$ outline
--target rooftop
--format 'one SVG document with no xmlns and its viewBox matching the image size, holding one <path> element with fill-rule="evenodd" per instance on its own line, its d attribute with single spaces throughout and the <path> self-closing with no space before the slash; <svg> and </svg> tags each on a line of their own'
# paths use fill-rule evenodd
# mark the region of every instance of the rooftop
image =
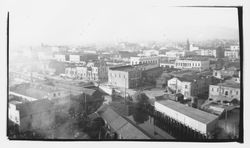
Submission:
<svg viewBox="0 0 250 148">
<path fill-rule="evenodd" d="M 177 102 L 170 100 L 158 100 L 160 101 L 156 101 L 159 103 L 180 113 L 189 117 L 193 119 L 203 123 L 206 124 L 207 124 L 213 121 L 218 118 L 218 116 L 202 111 L 201 110 L 190 107 L 187 106 Z"/>
<path fill-rule="evenodd" d="M 56 88 L 51 86 L 43 85 L 32 85 L 28 83 L 26 83 L 24 84 L 17 85 L 15 86 L 10 88 L 10 91 L 26 96 L 27 96 L 38 99 L 42 99 L 46 98 L 47 95 L 48 97 L 48 93 L 53 93 L 51 92 L 60 91 Z"/>
<path fill-rule="evenodd" d="M 231 80 L 228 80 L 222 83 L 219 83 L 218 86 L 230 87 L 235 88 L 240 88 L 240 83 L 237 83 Z"/>
<path fill-rule="evenodd" d="M 207 57 L 192 57 L 188 58 L 182 58 L 178 60 L 183 60 L 196 61 L 209 61 Z"/>
<path fill-rule="evenodd" d="M 121 116 L 112 109 L 108 107 L 106 110 L 99 111 L 98 114 L 109 124 L 111 128 L 125 139 L 150 139 L 150 137 L 149 137 L 136 127 Z"/>
<path fill-rule="evenodd" d="M 114 67 L 110 68 L 110 70 L 123 71 L 129 71 L 133 69 L 135 67 L 131 65 L 124 65 L 126 66 L 122 66 Z"/>
</svg>

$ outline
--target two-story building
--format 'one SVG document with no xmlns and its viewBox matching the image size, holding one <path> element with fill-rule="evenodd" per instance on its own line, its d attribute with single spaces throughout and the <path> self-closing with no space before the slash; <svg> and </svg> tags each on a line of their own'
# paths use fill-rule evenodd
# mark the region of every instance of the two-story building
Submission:
<svg viewBox="0 0 250 148">
<path fill-rule="evenodd" d="M 226 100 L 227 101 L 231 101 L 235 99 L 239 101 L 240 101 L 240 84 L 236 82 L 230 80 L 228 81 L 223 82 L 225 83 L 220 83 L 216 85 L 210 85 L 209 88 L 209 98 L 213 99 L 214 100 L 222 101 Z"/>
<path fill-rule="evenodd" d="M 173 78 L 169 79 L 167 83 L 168 88 L 169 88 L 177 93 L 182 93 L 180 94 L 184 95 L 184 99 L 189 99 L 196 96 L 203 94 L 207 94 L 209 90 L 209 85 L 214 83 L 212 77 L 208 75 L 204 74 L 199 74 L 192 72 L 186 72 L 188 73 L 180 74 L 172 74 Z"/>
<path fill-rule="evenodd" d="M 131 57 L 130 60 L 130 65 L 146 64 L 154 65 L 155 67 L 159 67 L 160 63 L 159 61 L 159 57 L 157 56 L 140 56 L 136 57 Z"/>
<path fill-rule="evenodd" d="M 198 59 L 179 59 L 175 61 L 175 68 L 180 69 L 188 69 L 198 71 L 203 71 L 209 69 L 210 62 L 208 61 L 210 60 Z"/>
</svg>

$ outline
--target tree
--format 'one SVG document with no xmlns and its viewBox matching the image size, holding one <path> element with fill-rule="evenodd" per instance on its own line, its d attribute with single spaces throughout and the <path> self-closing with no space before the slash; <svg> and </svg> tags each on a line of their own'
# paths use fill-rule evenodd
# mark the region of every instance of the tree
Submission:
<svg viewBox="0 0 250 148">
<path fill-rule="evenodd" d="M 143 93 L 138 93 L 137 95 L 136 93 L 135 99 L 136 103 L 134 104 L 134 108 L 133 117 L 136 123 L 143 123 L 149 119 L 149 118 L 148 114 L 142 111 L 141 109 L 145 107 L 147 104 L 151 104 L 149 102 L 149 98 Z"/>
</svg>

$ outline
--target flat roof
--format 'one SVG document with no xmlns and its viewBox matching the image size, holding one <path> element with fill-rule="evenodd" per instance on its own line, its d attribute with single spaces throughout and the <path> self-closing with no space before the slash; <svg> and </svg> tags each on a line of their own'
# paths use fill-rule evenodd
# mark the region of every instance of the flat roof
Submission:
<svg viewBox="0 0 250 148">
<path fill-rule="evenodd" d="M 10 88 L 10 91 L 26 96 L 27 96 L 38 99 L 44 99 L 44 97 L 48 95 L 48 93 L 59 91 L 59 89 L 57 89 L 57 88 L 44 85 L 41 84 L 41 85 L 34 86 L 28 83 L 29 84 L 22 84 L 15 86 L 12 88 Z"/>
<path fill-rule="evenodd" d="M 124 65 L 126 66 L 122 66 L 114 67 L 110 68 L 110 70 L 123 71 L 129 71 L 133 69 L 135 67 L 131 65 Z"/>
<path fill-rule="evenodd" d="M 156 101 L 156 102 L 161 104 L 176 111 L 193 119 L 203 123 L 206 124 L 207 124 L 213 121 L 219 117 L 215 115 L 214 115 L 198 109 L 193 108 L 177 102 L 170 100 L 158 100 L 160 101 Z"/>
<path fill-rule="evenodd" d="M 231 81 L 226 81 L 223 83 L 219 83 L 218 86 L 221 86 L 235 88 L 240 88 L 240 83 L 238 83 Z"/>
</svg>

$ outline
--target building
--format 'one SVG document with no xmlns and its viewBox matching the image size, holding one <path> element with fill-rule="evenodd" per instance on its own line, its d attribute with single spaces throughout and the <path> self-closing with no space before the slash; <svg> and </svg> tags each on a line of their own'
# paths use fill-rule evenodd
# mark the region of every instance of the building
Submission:
<svg viewBox="0 0 250 148">
<path fill-rule="evenodd" d="M 55 60 L 62 62 L 65 62 L 66 60 L 66 55 L 61 53 L 58 53 L 54 55 Z"/>
<path fill-rule="evenodd" d="M 86 66 L 78 67 L 69 67 L 65 68 L 65 75 L 69 77 L 69 78 L 84 79 L 92 81 L 99 81 L 103 82 L 108 80 L 108 67 L 106 63 L 107 62 L 101 61 L 97 61 L 93 62 L 89 62 Z"/>
<path fill-rule="evenodd" d="M 154 107 L 155 105 L 155 110 L 156 110 L 171 118 L 172 118 L 185 125 L 201 133 L 206 135 L 212 133 L 215 128 L 217 125 L 218 120 L 218 116 L 202 111 L 201 110 L 186 106 L 186 105 L 170 100 L 162 100 L 160 101 L 156 101 Z"/>
<path fill-rule="evenodd" d="M 146 56 L 158 56 L 159 55 L 159 51 L 157 50 L 143 50 L 143 55 Z"/>
<path fill-rule="evenodd" d="M 240 84 L 236 82 L 230 80 L 228 81 L 223 82 L 225 83 L 220 83 L 216 85 L 210 85 L 209 88 L 209 98 L 214 99 L 212 100 L 223 101 L 225 100 L 230 102 L 231 101 L 235 99 L 239 101 L 240 101 Z"/>
<path fill-rule="evenodd" d="M 198 71 L 203 71 L 209 69 L 210 62 L 208 61 L 210 60 L 196 59 L 179 59 L 175 61 L 175 68 L 180 69 L 188 69 Z"/>
<path fill-rule="evenodd" d="M 226 50 L 224 54 L 226 54 L 224 56 L 230 59 L 239 59 L 239 50 Z"/>
<path fill-rule="evenodd" d="M 231 45 L 230 48 L 230 50 L 235 51 L 235 50 L 239 51 L 239 45 Z"/>
<path fill-rule="evenodd" d="M 91 60 L 98 60 L 98 55 L 96 54 L 89 53 L 73 52 L 56 52 L 58 53 L 54 53 L 54 59 L 61 62 L 79 63 L 87 62 Z"/>
<path fill-rule="evenodd" d="M 115 136 L 116 134 L 115 138 L 120 139 L 151 139 L 151 137 L 150 137 L 141 130 L 135 125 L 128 121 L 113 110 L 112 108 L 108 107 L 103 110 L 101 110 L 97 111 L 98 114 L 105 122 L 107 129 L 109 129 L 110 133 L 113 133 Z"/>
<path fill-rule="evenodd" d="M 157 76 L 160 72 L 161 74 L 161 68 L 157 67 L 153 64 L 139 64 L 135 65 L 128 65 L 116 67 L 110 67 L 108 71 L 108 83 L 113 86 L 115 87 L 130 88 L 135 88 L 140 86 L 142 81 L 142 74 L 144 71 L 144 76 L 148 78 L 151 77 L 153 75 Z M 156 71 L 154 72 L 153 73 L 151 69 L 155 69 Z M 149 77 L 147 77 L 148 75 Z"/>
<path fill-rule="evenodd" d="M 200 49 L 200 55 L 203 56 L 211 56 L 216 58 L 217 56 L 216 51 L 218 50 L 214 49 Z"/>
<path fill-rule="evenodd" d="M 212 78 L 209 74 L 198 74 L 194 72 L 186 71 L 180 71 L 182 72 L 177 72 L 170 74 L 173 76 L 172 78 L 168 80 L 167 85 L 170 89 L 177 93 L 182 93 L 180 94 L 184 95 L 184 99 L 190 99 L 194 97 L 202 94 L 203 95 L 208 93 L 209 89 L 209 85 L 214 83 L 213 79 Z"/>
<path fill-rule="evenodd" d="M 165 68 L 175 68 L 175 61 L 170 61 L 166 62 L 160 62 L 160 67 Z"/>
<path fill-rule="evenodd" d="M 223 67 L 222 69 L 214 69 L 213 72 L 213 76 L 216 78 L 223 80 L 231 78 L 236 75 L 238 75 L 238 69 L 233 67 L 227 68 Z"/>
<path fill-rule="evenodd" d="M 190 44 L 190 50 L 188 51 L 192 51 L 190 52 L 195 51 L 199 50 L 199 47 L 196 47 L 192 44 Z"/>
<path fill-rule="evenodd" d="M 155 65 L 155 67 L 159 67 L 160 63 L 159 61 L 159 57 L 157 56 L 139 56 L 137 57 L 131 57 L 130 59 L 130 63 L 131 65 L 146 64 Z"/>
<path fill-rule="evenodd" d="M 186 54 L 186 52 L 185 51 L 175 50 L 169 50 L 171 51 L 167 51 L 164 56 L 165 57 L 169 58 L 168 59 L 168 60 L 172 60 L 179 59 L 185 56 Z"/>
<path fill-rule="evenodd" d="M 30 101 L 34 101 L 44 99 L 48 99 L 50 100 L 55 99 L 68 97 L 70 95 L 69 91 L 68 91 L 51 86 L 37 83 L 24 83 L 12 87 L 10 88 L 9 95 L 11 95 L 22 98 L 25 100 Z"/>
<path fill-rule="evenodd" d="M 10 99 L 8 111 L 9 109 L 9 119 L 13 122 L 19 126 L 19 131 L 38 130 L 45 129 L 53 125 L 55 118 L 55 113 L 53 113 L 53 103 L 47 99 L 38 100 L 30 102 L 26 102 L 14 101 L 17 99 L 12 100 L 11 101 Z"/>
<path fill-rule="evenodd" d="M 69 61 L 75 63 L 79 63 L 80 61 L 80 55 L 78 54 L 72 54 L 72 52 L 69 56 Z"/>
<path fill-rule="evenodd" d="M 142 86 L 146 86 L 147 84 L 150 85 L 155 85 L 156 83 L 156 78 L 157 78 L 163 73 L 163 69 L 161 67 L 157 67 L 155 68 L 154 68 L 142 71 L 141 78 L 142 76 L 141 80 L 142 78 L 141 84 Z"/>
<path fill-rule="evenodd" d="M 138 67 L 130 65 L 126 65 L 128 66 L 124 66 L 109 68 L 108 75 L 108 83 L 113 86 L 117 87 L 130 88 L 135 88 L 139 86 L 140 85 L 141 75 L 141 69 Z"/>
</svg>

